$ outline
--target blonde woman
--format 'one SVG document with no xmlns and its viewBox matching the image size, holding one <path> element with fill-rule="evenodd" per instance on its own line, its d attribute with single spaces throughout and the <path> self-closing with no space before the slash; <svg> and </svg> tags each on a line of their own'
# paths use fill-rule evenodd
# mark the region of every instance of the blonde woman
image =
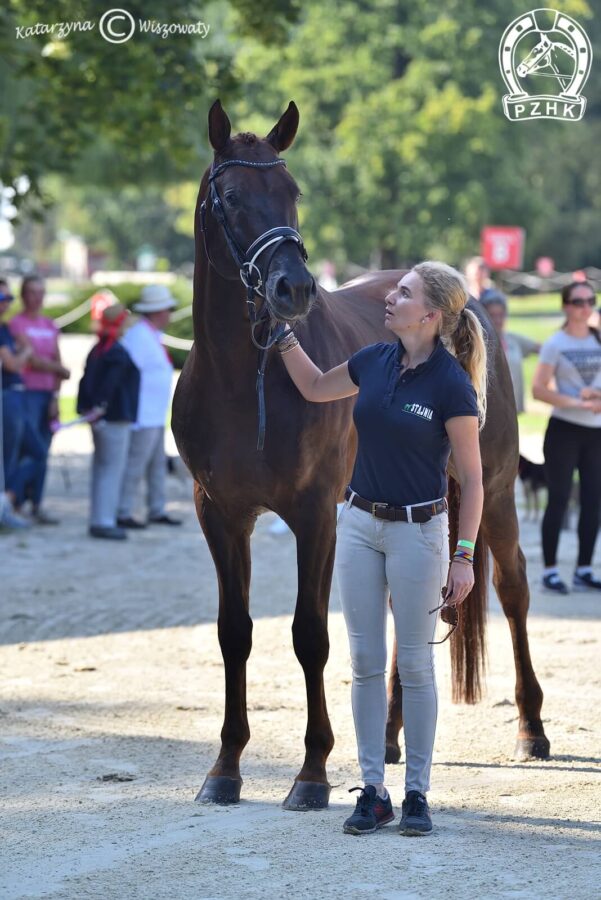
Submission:
<svg viewBox="0 0 601 900">
<path fill-rule="evenodd" d="M 463 602 L 473 586 L 473 552 L 482 512 L 483 496 L 479 433 L 486 411 L 486 349 L 479 319 L 467 308 L 468 293 L 464 276 L 444 263 L 426 261 L 412 268 L 385 299 L 385 325 L 398 339 L 363 347 L 342 364 L 323 374 L 289 333 L 278 343 L 288 372 L 307 401 L 326 402 L 358 394 L 353 414 L 359 440 L 355 465 L 337 526 L 336 571 L 349 639 L 353 674 L 352 705 L 363 783 L 354 813 L 344 822 L 345 833 L 367 834 L 395 819 L 391 800 L 384 783 L 386 699 L 386 621 L 389 590 L 398 646 L 398 669 L 402 686 L 406 771 L 400 831 L 404 835 L 425 835 L 433 830 L 427 799 L 437 714 L 433 645 L 437 616 L 430 613 L 441 606 L 454 607 Z M 449 567 L 446 466 L 451 452 L 461 487 L 458 544 Z"/>
</svg>

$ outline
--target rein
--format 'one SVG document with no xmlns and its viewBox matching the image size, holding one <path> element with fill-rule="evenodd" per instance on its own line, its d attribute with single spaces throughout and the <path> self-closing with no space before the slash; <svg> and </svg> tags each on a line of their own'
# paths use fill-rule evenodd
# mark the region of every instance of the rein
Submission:
<svg viewBox="0 0 601 900">
<path fill-rule="evenodd" d="M 218 165 L 212 164 L 209 175 L 209 195 L 212 215 L 221 226 L 231 254 L 239 269 L 239 276 L 247 291 L 247 304 L 251 326 L 251 340 L 259 352 L 256 386 L 259 418 L 257 450 L 263 450 L 265 433 L 266 419 L 264 392 L 264 376 L 267 359 L 267 352 L 281 338 L 286 326 L 272 320 L 264 290 L 271 262 L 277 249 L 286 241 L 295 241 L 305 262 L 308 258 L 300 233 L 289 226 L 280 226 L 269 229 L 260 235 L 244 253 L 235 237 L 228 223 L 216 183 L 217 177 L 230 166 L 239 166 L 264 169 L 286 164 L 284 159 L 262 162 L 231 159 Z M 206 220 L 207 198 L 200 205 L 201 228 L 206 256 L 209 262 L 222 278 L 233 280 L 221 273 L 211 258 L 207 242 Z M 266 343 L 261 345 L 255 336 L 256 329 L 268 321 L 269 325 Z M 257 260 L 269 247 L 271 250 L 262 271 Z M 265 300 L 258 316 L 254 297 L 256 293 Z"/>
</svg>

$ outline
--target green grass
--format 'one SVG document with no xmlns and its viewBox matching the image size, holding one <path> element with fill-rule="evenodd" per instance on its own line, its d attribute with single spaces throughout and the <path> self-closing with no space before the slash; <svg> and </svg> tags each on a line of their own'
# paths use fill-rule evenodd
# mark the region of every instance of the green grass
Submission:
<svg viewBox="0 0 601 900">
<path fill-rule="evenodd" d="M 547 294 L 533 295 L 525 297 L 508 297 L 509 311 L 510 316 L 539 315 L 561 315 L 561 298 L 559 293 Z"/>
</svg>

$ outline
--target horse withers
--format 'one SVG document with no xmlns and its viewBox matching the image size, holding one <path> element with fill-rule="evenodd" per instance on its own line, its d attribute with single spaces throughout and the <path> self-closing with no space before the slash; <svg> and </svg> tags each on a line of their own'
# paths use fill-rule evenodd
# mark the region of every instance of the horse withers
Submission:
<svg viewBox="0 0 601 900">
<path fill-rule="evenodd" d="M 350 479 L 356 451 L 356 432 L 352 421 L 353 397 L 331 403 L 316 404 L 305 401 L 292 382 L 273 343 L 284 321 L 291 322 L 306 352 L 324 372 L 370 343 L 395 339 L 384 327 L 384 298 L 404 274 L 395 270 L 370 273 L 329 294 L 317 285 L 307 266 L 296 210 L 299 188 L 279 155 L 293 143 L 300 117 L 293 101 L 264 140 L 246 132 L 232 136 L 230 122 L 218 100 L 209 111 L 209 137 L 215 159 L 201 180 L 195 216 L 194 343 L 177 385 L 171 425 L 180 452 L 194 478 L 196 511 L 216 567 L 219 592 L 218 636 L 225 666 L 225 712 L 220 752 L 199 793 L 198 800 L 232 804 L 241 798 L 240 756 L 250 736 L 246 700 L 246 663 L 251 650 L 252 624 L 249 607 L 250 539 L 258 515 L 272 509 L 289 525 L 297 541 L 298 589 L 292 629 L 294 649 L 306 677 L 307 714 L 304 761 L 283 806 L 290 810 L 326 808 L 330 795 L 325 764 L 334 743 L 324 692 L 323 671 L 329 654 L 327 615 L 336 540 L 336 505 Z M 489 419 L 481 435 L 486 499 L 478 551 L 477 583 L 462 609 L 463 627 L 451 638 L 455 699 L 477 700 L 483 655 L 486 541 L 495 556 L 495 583 L 510 623 L 516 659 L 516 696 L 520 714 L 519 754 L 546 756 L 549 749 L 540 718 L 542 694 L 530 662 L 526 625 L 528 597 L 524 558 L 519 547 L 513 490 L 517 467 L 517 424 L 508 368 L 491 325 L 470 300 L 488 333 L 493 374 L 488 400 Z M 401 689 L 393 666 L 386 756 L 398 760 L 398 733 L 401 723 Z M 451 532 L 457 523 L 457 502 L 450 504 Z M 450 461 L 451 499 L 459 496 Z"/>
</svg>

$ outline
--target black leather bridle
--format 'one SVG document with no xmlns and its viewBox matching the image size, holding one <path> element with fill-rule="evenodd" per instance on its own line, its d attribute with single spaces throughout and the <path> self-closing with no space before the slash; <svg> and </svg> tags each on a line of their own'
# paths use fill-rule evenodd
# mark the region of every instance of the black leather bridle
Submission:
<svg viewBox="0 0 601 900">
<path fill-rule="evenodd" d="M 299 232 L 288 226 L 280 226 L 269 229 L 259 236 L 244 253 L 235 237 L 228 223 L 216 183 L 217 177 L 230 166 L 240 166 L 265 169 L 286 164 L 284 158 L 271 161 L 258 162 L 236 159 L 228 160 L 216 166 L 212 163 L 208 180 L 209 185 L 208 196 L 201 202 L 200 213 L 205 252 L 209 263 L 223 277 L 210 255 L 207 242 L 206 220 L 207 198 L 211 200 L 211 212 L 222 228 L 229 250 L 239 269 L 239 276 L 247 291 L 247 303 L 251 327 L 251 340 L 259 352 L 256 389 L 259 411 L 259 428 L 257 450 L 263 450 L 265 427 L 264 375 L 268 351 L 282 335 L 286 326 L 274 320 L 270 311 L 264 290 L 271 262 L 277 249 L 286 241 L 294 241 L 298 246 L 303 260 L 307 262 L 308 256 Z M 269 321 L 267 340 L 265 344 L 260 344 L 255 336 L 256 327 Z M 254 299 L 255 294 L 262 296 L 265 301 L 258 316 Z M 270 247 L 270 253 L 261 268 L 257 261 Z"/>
</svg>

